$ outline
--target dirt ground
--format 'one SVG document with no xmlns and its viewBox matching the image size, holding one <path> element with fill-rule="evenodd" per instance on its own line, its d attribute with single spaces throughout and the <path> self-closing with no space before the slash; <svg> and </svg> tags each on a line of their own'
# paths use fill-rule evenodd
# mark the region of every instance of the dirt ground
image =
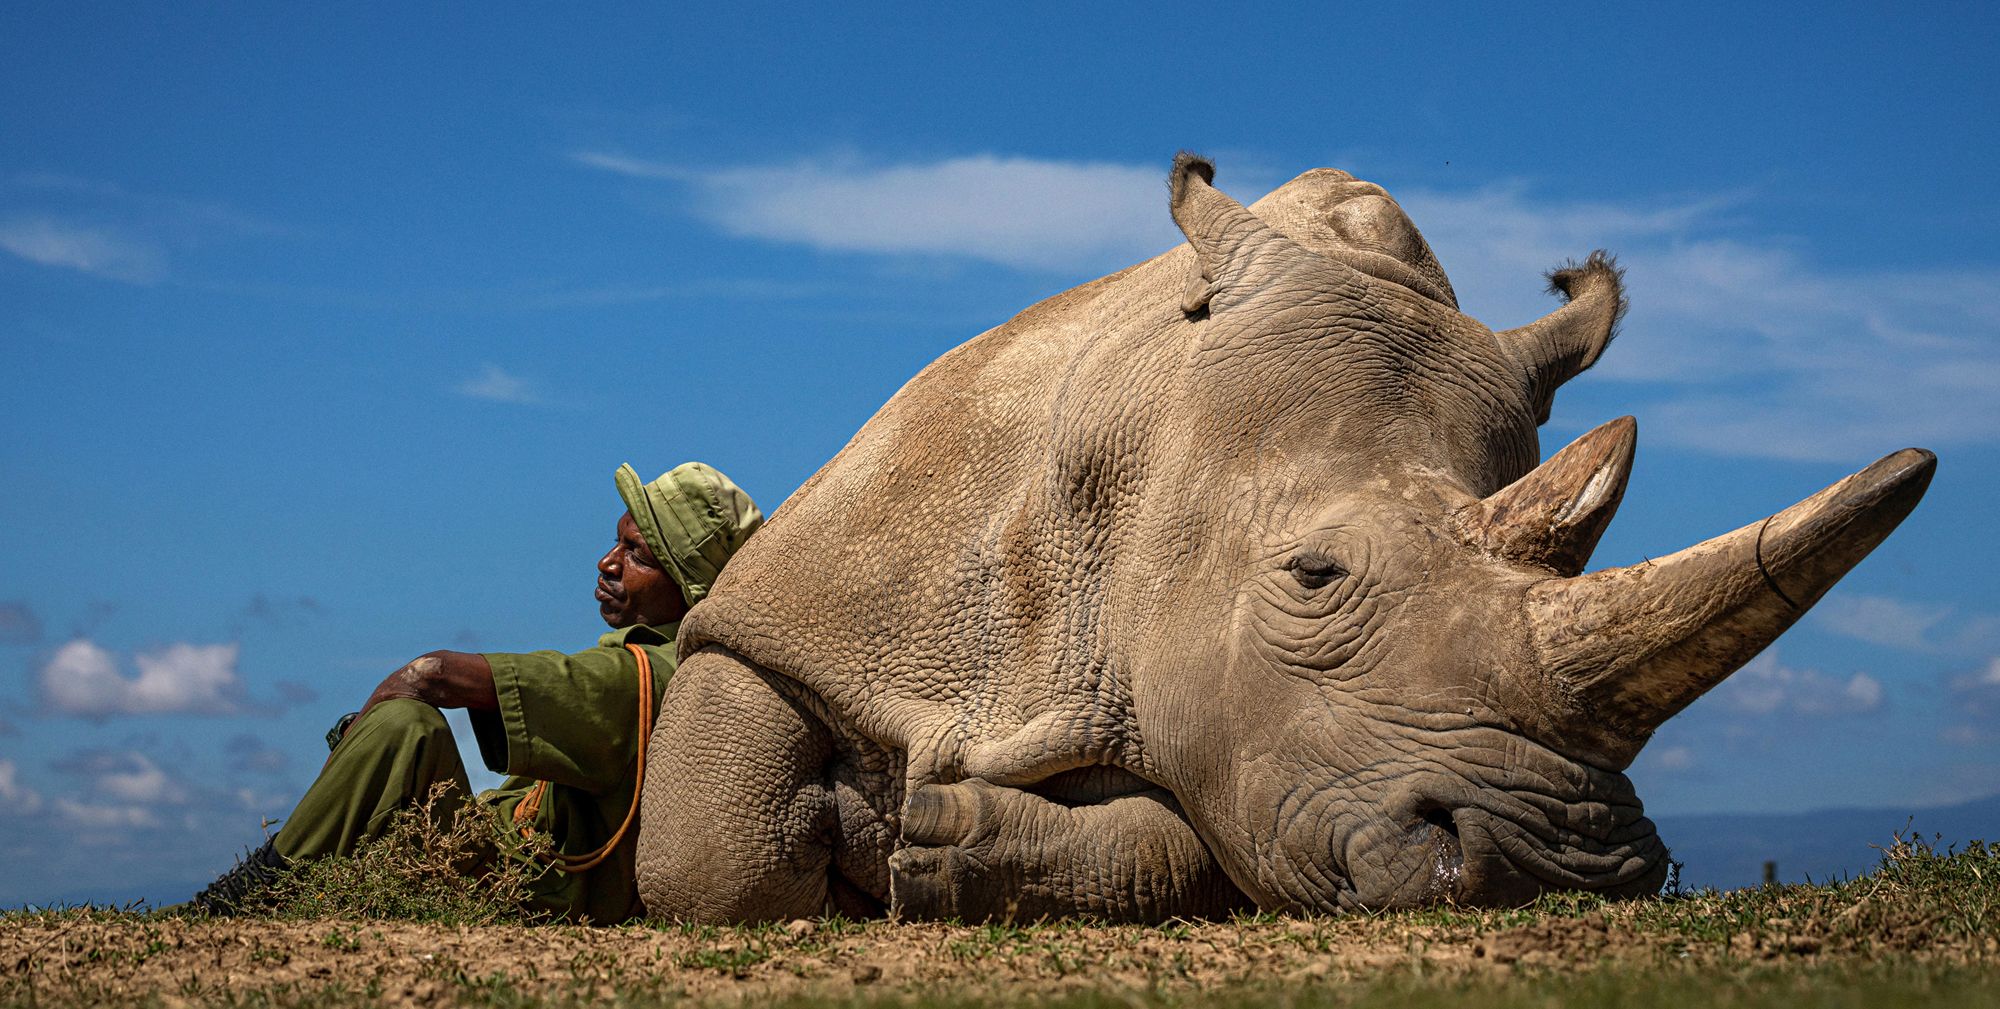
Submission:
<svg viewBox="0 0 2000 1009">
<path fill-rule="evenodd" d="M 1881 930 L 1858 944 L 1833 919 L 1791 922 L 1778 918 L 1698 937 L 1643 926 L 1615 910 L 1505 924 L 1490 915 L 1277 919 L 1140 927 L 1053 924 L 1022 927 L 801 921 L 759 928 L 500 926 L 468 928 L 366 920 L 196 920 L 80 911 L 0 918 L 0 1002 L 32 1005 L 249 1002 L 287 1004 L 314 990 L 343 991 L 368 1003 L 398 1006 L 494 1000 L 479 993 L 507 992 L 506 1001 L 690 998 L 698 1002 L 936 993 L 1054 995 L 1081 992 L 1168 992 L 1379 977 L 1394 972 L 1454 976 L 1534 970 L 1558 972 L 1615 965 L 1672 969 L 1717 961 L 1819 963 L 1863 960 L 1899 945 Z M 1947 941 L 1904 942 L 1896 955 L 2000 967 L 2000 937 L 1974 934 Z"/>
</svg>

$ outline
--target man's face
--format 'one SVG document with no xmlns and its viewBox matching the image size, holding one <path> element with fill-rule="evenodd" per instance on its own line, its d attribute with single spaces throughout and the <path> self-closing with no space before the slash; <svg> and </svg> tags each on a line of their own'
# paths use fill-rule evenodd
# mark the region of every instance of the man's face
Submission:
<svg viewBox="0 0 2000 1009">
<path fill-rule="evenodd" d="M 599 575 L 595 592 L 603 619 L 614 629 L 640 624 L 660 625 L 679 620 L 688 609 L 678 585 L 656 559 L 628 510 L 618 521 L 616 542 L 597 564 Z"/>
</svg>

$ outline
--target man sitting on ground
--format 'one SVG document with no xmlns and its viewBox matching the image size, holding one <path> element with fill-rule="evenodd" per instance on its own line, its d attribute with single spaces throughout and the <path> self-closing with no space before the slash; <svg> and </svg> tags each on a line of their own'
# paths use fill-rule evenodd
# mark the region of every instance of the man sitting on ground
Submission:
<svg viewBox="0 0 2000 1009">
<path fill-rule="evenodd" d="M 191 901 L 196 910 L 230 914 L 293 861 L 353 853 L 362 841 L 383 835 L 396 815 L 424 799 L 438 782 L 450 782 L 453 808 L 471 791 L 455 742 L 439 708 L 467 708 L 484 764 L 511 778 L 477 800 L 498 813 L 509 831 L 548 838 L 550 868 L 532 884 L 532 909 L 600 923 L 621 922 L 643 911 L 636 894 L 634 842 L 642 741 L 649 735 L 657 697 L 676 665 L 674 643 L 681 617 L 705 596 L 725 563 L 763 521 L 751 499 L 723 474 L 701 463 L 686 463 L 646 485 L 627 464 L 616 471 L 616 484 L 628 510 L 618 521 L 616 543 L 597 563 L 599 613 L 614 630 L 580 653 L 478 654 L 438 650 L 418 658 L 385 678 L 358 713 L 346 716 L 329 735 L 332 757 L 276 835 Z M 500 850 L 519 849 L 509 838 Z"/>
</svg>

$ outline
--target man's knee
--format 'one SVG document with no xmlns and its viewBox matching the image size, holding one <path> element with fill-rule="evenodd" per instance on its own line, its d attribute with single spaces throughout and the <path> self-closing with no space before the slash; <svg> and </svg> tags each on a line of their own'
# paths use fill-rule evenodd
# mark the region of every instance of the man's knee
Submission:
<svg viewBox="0 0 2000 1009">
<path fill-rule="evenodd" d="M 437 744 L 455 748 L 455 742 L 448 724 L 439 709 L 415 699 L 398 698 L 378 703 L 351 725 L 341 743 L 342 747 L 349 746 L 398 749 L 413 745 Z"/>
</svg>

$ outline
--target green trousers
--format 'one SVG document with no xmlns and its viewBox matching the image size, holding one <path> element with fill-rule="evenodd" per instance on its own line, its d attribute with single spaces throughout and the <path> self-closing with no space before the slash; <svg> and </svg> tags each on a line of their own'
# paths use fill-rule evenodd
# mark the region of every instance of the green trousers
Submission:
<svg viewBox="0 0 2000 1009">
<path fill-rule="evenodd" d="M 290 860 L 352 855 L 359 842 L 385 834 L 394 815 L 421 800 L 440 781 L 453 786 L 438 813 L 450 817 L 470 794 L 468 779 L 450 728 L 438 709 L 414 700 L 399 699 L 381 703 L 352 724 L 322 770 L 274 839 L 278 852 Z"/>
<path fill-rule="evenodd" d="M 362 841 L 383 836 L 396 814 L 420 802 L 440 781 L 452 786 L 433 814 L 449 817 L 471 796 L 466 772 L 451 730 L 439 710 L 416 700 L 399 699 L 380 703 L 351 725 L 320 773 L 273 839 L 277 852 L 291 860 L 351 855 Z M 630 882 L 590 878 L 592 874 L 569 875 L 550 869 L 531 886 L 531 909 L 573 917 L 590 915 L 604 924 L 639 912 L 635 902 L 628 915 L 609 911 L 601 895 L 592 901 L 593 890 L 630 889 Z M 481 793 L 476 801 L 509 815 L 529 786 L 523 779 L 510 779 L 504 788 Z M 562 808 L 577 801 L 568 789 L 551 789 L 540 818 L 545 828 L 557 828 L 578 811 Z M 516 851 L 505 836 L 496 839 L 503 855 Z"/>
</svg>

